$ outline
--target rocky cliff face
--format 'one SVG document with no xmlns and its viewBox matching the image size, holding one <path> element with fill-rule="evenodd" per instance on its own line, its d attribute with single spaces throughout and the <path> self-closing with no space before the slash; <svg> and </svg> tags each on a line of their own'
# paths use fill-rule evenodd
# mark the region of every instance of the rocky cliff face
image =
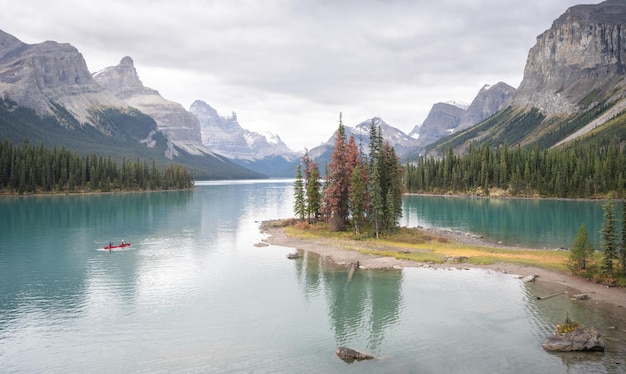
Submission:
<svg viewBox="0 0 626 374">
<path fill-rule="evenodd" d="M 446 136 L 463 130 L 471 127 L 485 120 L 490 117 L 508 103 L 515 91 L 513 87 L 503 82 L 499 82 L 494 85 L 487 85 L 483 86 L 469 106 L 456 103 L 435 103 L 421 126 L 416 126 L 409 135 L 416 138 L 419 147 L 424 147 Z"/>
<path fill-rule="evenodd" d="M 139 77 L 134 66 L 133 60 L 129 57 L 124 57 L 118 65 L 106 68 L 94 74 L 94 79 L 102 86 L 128 105 L 136 108 L 153 118 L 162 132 L 176 144 L 193 154 L 206 153 L 202 146 L 201 139 L 200 123 L 196 117 L 184 109 L 182 105 L 165 99 L 155 90 L 144 86 Z"/>
<path fill-rule="evenodd" d="M 494 85 L 486 85 L 482 87 L 472 102 L 463 115 L 459 124 L 455 131 L 459 131 L 473 126 L 481 122 L 490 117 L 498 111 L 506 104 L 516 91 L 513 87 L 503 82 L 499 82 Z"/>
<path fill-rule="evenodd" d="M 229 117 L 223 117 L 219 115 L 215 109 L 203 101 L 197 100 L 190 106 L 190 111 L 199 121 L 201 129 L 201 136 L 202 142 L 206 147 L 215 152 L 224 156 L 234 159 L 257 160 L 269 157 L 280 156 L 288 160 L 297 158 L 297 155 L 286 146 L 278 136 L 271 134 L 265 135 L 250 131 L 243 128 L 239 125 L 235 112 Z"/>
<path fill-rule="evenodd" d="M 572 114 L 588 109 L 597 99 L 615 90 L 624 91 L 624 83 L 626 48 L 626 2 L 622 0 L 609 0 L 599 4 L 589 5 L 578 5 L 569 9 L 553 23 L 552 27 L 537 38 L 537 43 L 530 51 L 524 73 L 524 78 L 513 99 L 513 105 L 522 106 L 534 106 L 547 115 L 562 113 Z"/>
<path fill-rule="evenodd" d="M 459 125 L 463 117 L 466 112 L 467 106 L 461 106 L 451 103 L 435 103 L 432 107 L 421 126 L 416 126 L 408 135 L 412 137 L 417 138 L 416 143 L 419 147 L 423 147 L 436 141 L 452 133 Z"/>
<path fill-rule="evenodd" d="M 126 107 L 124 103 L 103 89 L 92 77 L 81 54 L 72 45 L 48 41 L 38 44 L 30 45 L 23 43 L 16 38 L 0 30 L 0 92 L 3 98 L 9 98 L 21 106 L 31 108 L 41 115 L 45 115 L 54 113 L 51 102 L 62 105 L 81 123 L 91 123 L 89 110 L 94 109 L 100 109 L 107 106 Z"/>
</svg>

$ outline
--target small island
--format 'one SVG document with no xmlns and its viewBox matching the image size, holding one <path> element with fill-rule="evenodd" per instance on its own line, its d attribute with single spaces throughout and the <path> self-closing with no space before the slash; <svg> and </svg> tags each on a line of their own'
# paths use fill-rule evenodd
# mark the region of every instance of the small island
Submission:
<svg viewBox="0 0 626 374">
<path fill-rule="evenodd" d="M 557 324 L 555 330 L 552 335 L 548 337 L 543 341 L 542 346 L 546 351 L 561 352 L 584 351 L 604 351 L 605 345 L 603 339 L 595 328 L 587 327 L 572 320 L 567 316 L 563 324 Z"/>
</svg>

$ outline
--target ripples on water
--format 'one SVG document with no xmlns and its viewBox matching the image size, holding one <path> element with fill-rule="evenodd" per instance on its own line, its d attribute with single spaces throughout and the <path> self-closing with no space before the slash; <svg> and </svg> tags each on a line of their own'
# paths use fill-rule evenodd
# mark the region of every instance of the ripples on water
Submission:
<svg viewBox="0 0 626 374">
<path fill-rule="evenodd" d="M 351 277 L 346 270 L 310 253 L 295 262 L 284 257 L 294 249 L 276 247 L 260 248 L 253 246 L 262 239 L 257 221 L 291 215 L 291 183 L 225 184 L 198 186 L 193 193 L 139 194 L 60 198 L 50 197 L 1 201 L 3 212 L 17 212 L 0 218 L 0 371 L 14 373 L 83 372 L 312 372 L 502 373 L 509 372 L 619 372 L 624 365 L 624 315 L 614 309 L 598 309 L 560 297 L 537 302 L 535 295 L 555 293 L 536 284 L 525 285 L 511 275 L 474 270 L 406 269 L 402 271 L 358 271 Z M 539 345 L 568 311 L 573 319 L 605 329 L 600 332 L 616 339 L 606 354 L 578 355 L 554 355 L 544 352 Z M 347 365 L 333 353 L 341 344 L 375 355 L 377 360 Z M 133 246 L 128 250 L 110 253 L 100 250 L 108 240 L 117 241 L 121 235 Z"/>
</svg>

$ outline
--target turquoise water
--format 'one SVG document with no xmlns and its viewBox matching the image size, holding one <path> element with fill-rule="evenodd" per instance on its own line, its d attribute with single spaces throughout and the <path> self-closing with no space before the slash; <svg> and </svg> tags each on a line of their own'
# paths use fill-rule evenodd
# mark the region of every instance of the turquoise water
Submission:
<svg viewBox="0 0 626 374">
<path fill-rule="evenodd" d="M 541 199 L 469 198 L 412 195 L 404 197 L 403 208 L 404 215 L 401 221 L 401 226 L 443 227 L 482 235 L 484 239 L 493 243 L 502 242 L 503 244 L 531 248 L 569 248 L 581 225 L 585 224 L 590 239 L 597 249 L 600 245 L 600 231 L 603 219 L 602 201 L 585 201 Z M 621 203 L 615 202 L 616 217 L 621 223 Z"/>
<path fill-rule="evenodd" d="M 210 373 L 377 373 L 384 372 L 417 373 L 548 372 L 552 373 L 619 372 L 624 370 L 624 308 L 572 302 L 564 296 L 538 301 L 535 297 L 556 291 L 522 283 L 512 275 L 475 270 L 406 269 L 402 271 L 359 271 L 350 279 L 346 270 L 310 253 L 295 261 L 285 259 L 292 248 L 254 246 L 264 238 L 258 229 L 260 220 L 292 216 L 292 181 L 198 183 L 195 191 L 69 196 L 8 197 L 0 199 L 0 371 L 4 373 L 157 373 L 161 372 Z M 566 315 L 599 328 L 601 332 L 612 337 L 606 353 L 583 355 L 554 355 L 541 350 L 540 343 Z M 376 356 L 376 360 L 346 364 L 333 353 L 341 344 Z M 116 243 L 123 239 L 132 247 L 110 253 L 102 249 L 109 241 Z"/>
</svg>

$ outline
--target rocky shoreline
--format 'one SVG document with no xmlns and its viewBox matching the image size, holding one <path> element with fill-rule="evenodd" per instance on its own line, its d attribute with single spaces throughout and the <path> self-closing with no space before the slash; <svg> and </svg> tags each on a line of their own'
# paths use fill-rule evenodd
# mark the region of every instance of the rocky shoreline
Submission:
<svg viewBox="0 0 626 374">
<path fill-rule="evenodd" d="M 367 255 L 342 248 L 330 239 L 322 238 L 301 239 L 287 236 L 282 228 L 262 225 L 261 230 L 266 236 L 264 242 L 271 245 L 291 248 L 315 253 L 337 264 L 346 266 L 358 262 L 361 269 L 400 269 L 408 267 L 457 268 L 481 268 L 486 270 L 518 275 L 521 278 L 533 275 L 537 282 L 547 282 L 564 286 L 575 290 L 575 294 L 586 294 L 592 303 L 602 302 L 610 304 L 626 321 L 626 290 L 614 287 L 610 288 L 570 274 L 553 271 L 533 266 L 526 266 L 508 263 L 499 263 L 488 265 L 477 265 L 469 263 L 452 262 L 441 264 L 420 263 L 412 261 L 397 259 L 392 257 Z M 450 230 L 430 229 L 420 228 L 424 231 L 441 236 L 464 245 L 485 245 L 511 249 L 522 249 L 520 248 L 488 243 L 481 236 Z"/>
</svg>

